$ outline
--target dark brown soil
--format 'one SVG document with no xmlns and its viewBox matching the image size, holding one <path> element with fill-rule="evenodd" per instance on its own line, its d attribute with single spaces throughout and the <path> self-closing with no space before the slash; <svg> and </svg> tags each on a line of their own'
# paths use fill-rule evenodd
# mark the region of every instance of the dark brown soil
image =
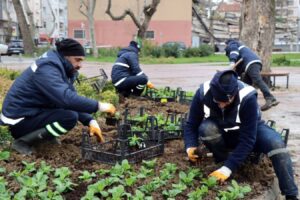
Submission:
<svg viewBox="0 0 300 200">
<path fill-rule="evenodd" d="M 108 165 L 81 159 L 80 149 L 83 125 L 79 125 L 70 132 L 61 138 L 62 145 L 57 145 L 43 144 L 38 147 L 36 153 L 31 156 L 22 156 L 12 150 L 10 159 L 7 161 L 0 161 L 0 166 L 5 167 L 8 173 L 23 168 L 22 161 L 39 163 L 44 160 L 48 164 L 54 167 L 60 167 L 65 166 L 69 167 L 72 172 L 72 181 L 78 184 L 73 191 L 69 192 L 64 195 L 65 199 L 76 200 L 85 195 L 88 184 L 82 182 L 77 179 L 81 171 L 86 170 L 92 172 L 103 168 L 107 169 L 112 166 Z M 177 140 L 167 141 L 165 145 L 165 150 L 163 155 L 157 158 L 156 171 L 159 171 L 165 163 L 175 163 L 178 167 L 178 171 L 186 170 L 190 167 L 199 167 L 205 176 L 218 168 L 221 164 L 216 165 L 211 157 L 203 157 L 198 163 L 193 164 L 188 161 L 184 148 L 183 140 Z M 274 176 L 271 164 L 267 159 L 263 159 L 258 165 L 250 164 L 242 166 L 238 173 L 234 173 L 232 177 L 240 183 L 249 184 L 252 188 L 252 192 L 246 196 L 246 199 L 253 199 L 268 188 Z M 189 107 L 186 105 L 181 105 L 177 103 L 168 103 L 164 104 L 147 100 L 143 98 L 135 98 L 133 99 L 127 99 L 117 108 L 121 113 L 127 106 L 133 113 L 137 113 L 140 106 L 145 107 L 147 113 L 152 114 L 172 112 L 181 113 L 188 112 Z M 117 137 L 116 127 L 106 125 L 104 118 L 99 118 L 98 120 L 107 140 Z M 152 194 L 154 199 L 163 199 L 162 191 L 167 188 L 171 188 L 171 183 L 178 182 L 178 176 L 162 188 L 157 190 Z M 7 187 L 13 191 L 18 191 L 18 186 L 15 181 L 10 181 Z M 205 199 L 214 199 L 216 194 L 211 190 Z M 186 194 L 200 185 L 196 184 L 188 189 L 183 193 Z M 217 188 L 227 188 L 230 181 Z M 180 195 L 175 199 L 188 199 L 184 195 Z M 141 164 L 133 164 L 137 171 Z M 153 177 L 149 177 L 149 179 L 144 180 L 143 183 L 151 181 Z M 127 189 L 134 192 L 135 187 Z M 8 176 L 6 180 L 13 180 Z"/>
</svg>

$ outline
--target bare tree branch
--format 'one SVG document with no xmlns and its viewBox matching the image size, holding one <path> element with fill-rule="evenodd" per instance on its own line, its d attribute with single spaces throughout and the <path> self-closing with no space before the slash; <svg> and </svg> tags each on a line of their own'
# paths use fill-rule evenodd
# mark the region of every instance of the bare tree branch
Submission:
<svg viewBox="0 0 300 200">
<path fill-rule="evenodd" d="M 89 7 L 85 4 L 84 0 L 80 0 L 80 5 L 79 10 L 82 15 L 84 15 L 87 19 L 88 17 L 87 13 L 86 15 L 88 8 Z M 84 8 L 85 10 L 86 11 L 83 10 Z"/>
<path fill-rule="evenodd" d="M 158 4 L 160 3 L 160 0 L 153 0 L 151 4 L 147 5 L 144 6 L 143 11 L 145 18 L 143 22 L 140 22 L 139 20 L 132 11 L 131 9 L 125 9 L 123 13 L 119 16 L 115 16 L 111 11 L 111 0 L 108 0 L 108 6 L 107 4 L 106 14 L 108 14 L 111 18 L 111 19 L 116 21 L 120 20 L 123 20 L 128 14 L 138 29 L 138 37 L 144 38 L 145 33 L 148 28 L 150 21 L 154 13 L 156 12 Z"/>
</svg>

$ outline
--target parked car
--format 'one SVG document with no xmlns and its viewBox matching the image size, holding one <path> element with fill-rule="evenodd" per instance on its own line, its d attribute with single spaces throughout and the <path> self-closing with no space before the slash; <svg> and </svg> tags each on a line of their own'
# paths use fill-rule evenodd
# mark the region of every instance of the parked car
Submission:
<svg viewBox="0 0 300 200">
<path fill-rule="evenodd" d="M 11 40 L 11 41 L 8 45 L 7 55 L 9 55 L 9 56 L 13 54 L 24 54 L 24 49 L 23 40 Z"/>
<path fill-rule="evenodd" d="M 8 50 L 8 45 L 2 44 L 0 44 L 0 54 L 2 55 L 6 55 Z"/>
</svg>

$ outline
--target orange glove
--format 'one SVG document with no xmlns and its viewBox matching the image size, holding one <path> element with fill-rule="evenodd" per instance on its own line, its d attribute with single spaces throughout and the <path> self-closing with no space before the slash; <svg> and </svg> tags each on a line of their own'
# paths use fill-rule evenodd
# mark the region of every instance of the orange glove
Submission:
<svg viewBox="0 0 300 200">
<path fill-rule="evenodd" d="M 149 80 L 147 83 L 147 87 L 151 89 L 154 89 L 156 87 L 152 84 L 154 83 L 151 83 Z"/>
<path fill-rule="evenodd" d="M 111 113 L 109 114 L 114 115 L 116 111 L 116 109 L 113 104 L 101 102 L 99 102 L 98 105 L 99 111 L 104 112 Z"/>
<path fill-rule="evenodd" d="M 218 181 L 223 182 L 227 180 L 230 176 L 232 172 L 228 167 L 224 166 L 222 166 L 222 167 L 215 171 L 210 174 L 209 176 L 215 177 Z"/>
<path fill-rule="evenodd" d="M 186 151 L 188 155 L 189 160 L 193 162 L 196 162 L 199 156 L 195 154 L 195 149 L 196 151 L 197 147 L 191 147 L 186 150 Z"/>
<path fill-rule="evenodd" d="M 97 136 L 97 138 L 101 143 L 105 142 L 104 138 L 102 134 L 102 132 L 96 120 L 91 120 L 89 124 L 89 132 L 90 136 L 95 136 L 93 135 Z"/>
</svg>

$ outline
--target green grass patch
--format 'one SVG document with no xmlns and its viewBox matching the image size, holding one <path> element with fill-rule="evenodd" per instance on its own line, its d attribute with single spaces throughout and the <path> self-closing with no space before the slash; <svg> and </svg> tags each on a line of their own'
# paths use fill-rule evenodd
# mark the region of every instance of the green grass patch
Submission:
<svg viewBox="0 0 300 200">
<path fill-rule="evenodd" d="M 172 57 L 162 57 L 158 58 L 148 57 L 140 57 L 140 62 L 143 64 L 174 64 L 195 63 L 216 63 L 221 62 L 219 63 L 226 62 L 225 63 L 229 62 L 227 57 L 223 54 L 213 54 L 213 55 L 202 57 L 193 57 L 189 58 L 183 57 L 176 58 Z M 277 54 L 277 53 L 272 55 L 272 66 L 300 66 L 300 53 L 295 53 Z M 86 60 L 90 62 L 105 62 L 114 63 L 116 59 L 116 57 L 106 57 L 94 58 L 91 56 L 87 56 Z M 282 58 L 286 59 L 288 62 L 281 64 L 275 61 L 282 60 Z"/>
</svg>

